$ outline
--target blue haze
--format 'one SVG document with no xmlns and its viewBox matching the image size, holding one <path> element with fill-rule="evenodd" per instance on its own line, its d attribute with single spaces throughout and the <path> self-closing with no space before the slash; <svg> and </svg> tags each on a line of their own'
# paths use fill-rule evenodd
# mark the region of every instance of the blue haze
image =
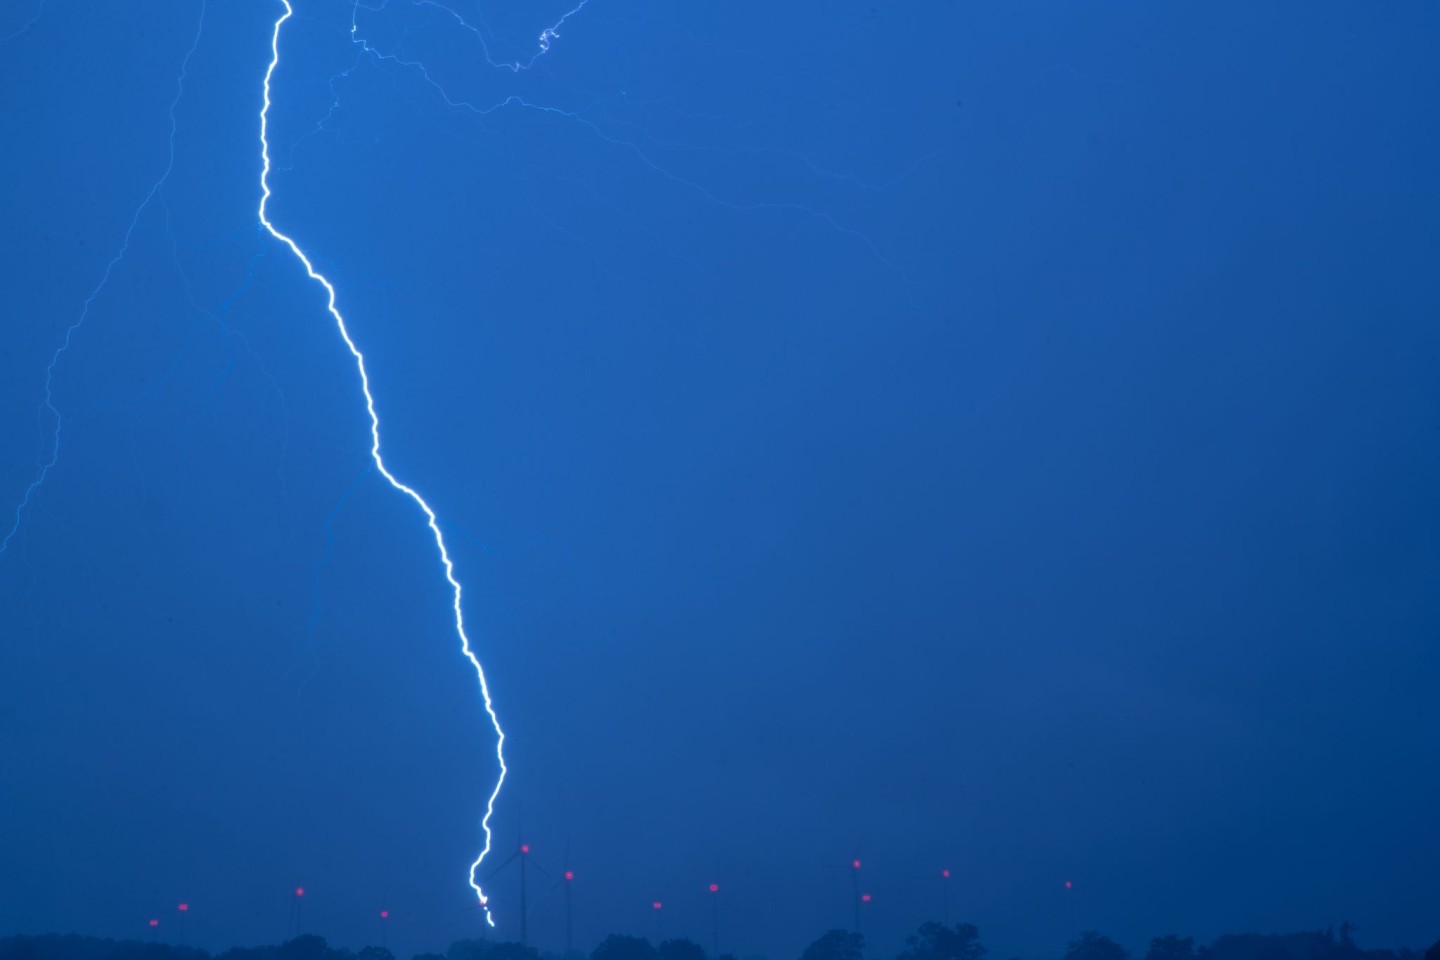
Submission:
<svg viewBox="0 0 1440 960">
<path fill-rule="evenodd" d="M 1141 948 L 1152 934 L 1319 928 L 1352 919 L 1365 945 L 1424 945 L 1437 936 L 1440 783 L 1440 302 L 1438 8 L 1432 4 L 751 3 L 658 5 L 590 0 L 528 72 L 499 69 L 435 7 L 396 1 L 357 14 L 339 0 L 297 1 L 275 74 L 273 216 L 333 282 L 374 380 L 390 466 L 437 508 L 467 590 L 467 620 L 494 687 L 513 771 L 494 821 L 502 858 L 521 829 L 552 878 L 569 850 L 582 946 L 611 931 L 670 934 L 709 940 L 708 883 L 722 884 L 722 949 L 783 959 L 850 915 L 848 860 L 862 856 L 877 956 L 940 909 L 939 869 L 952 868 L 954 913 L 976 922 L 995 956 L 1054 957 L 1079 925 Z M 303 926 L 354 948 L 383 936 L 403 956 L 481 931 L 465 877 L 493 776 L 493 740 L 450 623 L 449 594 L 421 514 L 373 471 L 358 379 L 313 282 L 258 225 L 260 93 L 278 2 L 127 4 L 15 0 L 1 6 L 0 523 L 51 454 L 45 370 L 136 221 L 131 240 L 54 369 L 62 447 L 0 560 L 0 931 L 135 936 L 188 900 L 187 940 L 213 948 L 286 936 L 295 885 L 307 887 Z M 527 58 L 567 7 L 548 2 L 463 8 L 499 62 Z M 562 903 L 547 892 L 530 917 L 537 946 L 562 946 Z M 514 872 L 494 884 L 499 936 L 518 935 Z M 150 204 L 138 208 L 167 165 L 175 101 L 174 168 Z"/>
</svg>

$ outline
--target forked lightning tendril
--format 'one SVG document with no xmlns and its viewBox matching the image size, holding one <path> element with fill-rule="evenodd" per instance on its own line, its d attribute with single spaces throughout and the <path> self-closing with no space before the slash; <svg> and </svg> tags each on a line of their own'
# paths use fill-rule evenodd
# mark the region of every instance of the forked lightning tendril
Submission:
<svg viewBox="0 0 1440 960">
<path fill-rule="evenodd" d="M 264 76 L 262 109 L 260 115 L 260 138 L 262 158 L 261 198 L 258 210 L 259 221 L 270 234 L 290 249 L 310 277 L 324 288 L 328 297 L 327 307 L 346 346 L 355 359 L 371 427 L 371 455 L 378 471 L 391 486 L 411 499 L 424 513 L 435 540 L 446 578 L 452 589 L 456 632 L 461 642 L 463 653 L 476 670 L 485 709 L 497 735 L 496 750 L 499 773 L 494 789 L 489 796 L 481 823 L 484 839 L 483 849 L 470 867 L 469 882 L 485 912 L 487 923 L 494 926 L 486 895 L 476 879 L 476 872 L 491 849 L 490 820 L 507 772 L 503 750 L 505 736 L 495 711 L 483 667 L 473 651 L 464 627 L 462 608 L 462 588 L 454 573 L 454 568 L 435 512 L 416 490 L 397 479 L 387 467 L 381 455 L 380 424 L 365 365 L 364 357 L 351 337 L 344 319 L 336 305 L 336 291 L 330 281 L 316 270 L 311 261 L 294 240 L 279 231 L 268 218 L 266 212 L 271 193 L 268 179 L 271 168 L 268 137 L 268 117 L 271 104 L 271 80 L 279 61 L 278 45 L 282 26 L 294 14 L 290 0 L 280 0 L 285 11 L 274 23 L 272 38 L 272 58 Z"/>
</svg>

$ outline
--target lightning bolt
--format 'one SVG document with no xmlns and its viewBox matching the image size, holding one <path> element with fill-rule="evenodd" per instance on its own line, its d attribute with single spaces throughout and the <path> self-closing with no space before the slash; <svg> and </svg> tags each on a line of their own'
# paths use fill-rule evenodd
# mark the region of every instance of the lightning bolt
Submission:
<svg viewBox="0 0 1440 960">
<path fill-rule="evenodd" d="M 291 0 L 279 0 L 283 10 L 273 22 L 270 62 L 264 72 L 262 106 L 258 115 L 261 161 L 258 225 L 293 253 L 309 278 L 326 291 L 326 307 L 344 344 L 353 357 L 370 423 L 370 457 L 381 476 L 420 509 L 432 534 L 447 584 L 451 587 L 455 634 L 477 677 L 486 714 L 496 734 L 495 752 L 499 773 L 481 816 L 483 847 L 470 866 L 468 880 L 491 927 L 495 926 L 487 895 L 476 878 L 480 867 L 493 848 L 491 819 L 508 771 L 504 755 L 505 733 L 497 717 L 485 672 L 465 630 L 462 590 L 435 511 L 417 490 L 398 479 L 382 457 L 381 425 L 364 358 L 337 306 L 337 289 L 316 267 L 295 239 L 281 232 L 269 218 L 272 164 L 269 123 L 273 77 L 280 63 L 279 41 L 284 25 L 296 14 Z M 447 106 L 480 117 L 505 109 L 528 110 L 579 124 L 604 144 L 625 151 L 650 171 L 697 194 L 703 201 L 739 212 L 782 211 L 815 218 L 835 230 L 861 240 L 878 261 L 896 270 L 866 235 L 843 224 L 829 214 L 798 203 L 730 200 L 699 182 L 674 172 L 656 158 L 654 151 L 682 147 L 645 136 L 634 140 L 608 132 L 601 124 L 574 111 L 533 103 L 513 94 L 486 108 L 451 95 L 418 60 L 403 59 L 400 51 L 382 53 L 361 37 L 357 20 L 361 12 L 383 10 L 388 0 L 371 7 L 356 0 L 351 12 L 350 39 L 361 55 L 417 73 Z M 170 108 L 170 154 L 164 170 L 134 212 L 121 245 L 54 354 L 46 374 L 42 421 L 54 420 L 53 438 L 37 464 L 37 476 L 24 494 L 11 525 L 0 540 L 0 556 L 5 553 L 33 499 L 61 455 L 62 418 L 51 391 L 55 370 L 127 251 L 142 214 L 158 196 L 163 202 L 163 188 L 174 164 L 175 110 L 184 89 L 185 71 L 199 42 L 199 31 L 182 65 L 175 99 Z M 539 58 L 550 52 L 563 26 L 588 3 L 583 0 L 538 34 L 534 51 L 525 59 L 494 59 L 482 29 L 466 21 L 459 13 L 437 0 L 414 0 L 415 5 L 438 11 L 475 37 L 487 65 L 516 73 L 530 69 Z M 828 170 L 791 151 L 779 151 L 761 147 L 732 153 L 779 153 L 804 162 L 814 175 L 849 182 L 866 190 L 885 191 L 943 151 L 931 153 L 892 180 L 877 185 L 867 183 L 852 175 Z M 2 43 L 27 31 L 42 17 L 46 0 L 41 0 L 31 21 L 14 33 L 0 37 Z M 201 0 L 201 26 L 206 8 Z"/>
<path fill-rule="evenodd" d="M 4 554 L 19 531 L 29 507 L 59 461 L 65 420 L 55 401 L 54 386 L 57 367 L 86 323 L 94 304 L 108 285 L 115 269 L 126 257 L 141 217 L 163 190 L 174 168 L 176 155 L 175 143 L 178 126 L 176 110 L 184 94 L 185 82 L 191 60 L 199 46 L 207 12 L 207 3 L 202 0 L 194 38 L 181 64 L 175 93 L 168 110 L 169 125 L 168 150 L 165 167 L 133 212 L 119 249 L 107 263 L 100 280 L 84 301 L 79 315 L 66 330 L 60 346 L 55 350 L 46 369 L 43 400 L 38 415 L 43 423 L 47 414 L 53 422 L 47 457 L 42 450 L 35 477 L 25 490 L 15 510 L 13 522 L 0 541 L 0 555 Z M 4 42 L 29 30 L 42 17 L 45 6 L 43 0 L 32 19 L 20 30 L 0 38 Z"/>
<path fill-rule="evenodd" d="M 508 770 L 504 756 L 505 735 L 496 713 L 484 670 L 465 631 L 462 607 L 462 590 L 435 511 L 415 489 L 399 480 L 386 465 L 381 452 L 380 422 L 363 355 L 350 335 L 345 319 L 337 307 L 335 286 L 318 271 L 296 241 L 276 228 L 266 214 L 272 193 L 269 183 L 271 164 L 268 130 L 272 79 L 279 62 L 279 39 L 284 24 L 294 13 L 290 0 L 281 0 L 284 10 L 274 23 L 272 37 L 272 58 L 264 75 L 262 108 L 259 116 L 262 169 L 260 178 L 261 196 L 257 214 L 260 223 L 274 238 L 289 248 L 311 279 L 324 288 L 327 296 L 327 308 L 346 347 L 354 358 L 370 422 L 371 456 L 378 471 L 393 488 L 408 497 L 423 513 L 434 538 L 446 579 L 452 590 L 455 629 L 464 655 L 472 664 L 478 680 L 485 710 L 497 736 L 495 752 L 500 774 L 487 800 L 481 825 L 484 836 L 484 846 L 470 867 L 468 882 L 476 894 L 490 926 L 495 926 L 486 895 L 476 879 L 477 870 L 492 848 L 491 818 Z"/>
</svg>

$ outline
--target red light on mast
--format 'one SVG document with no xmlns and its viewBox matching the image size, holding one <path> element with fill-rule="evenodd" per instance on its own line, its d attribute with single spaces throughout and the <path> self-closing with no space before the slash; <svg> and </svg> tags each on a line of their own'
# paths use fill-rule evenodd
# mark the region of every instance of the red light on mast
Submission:
<svg viewBox="0 0 1440 960">
<path fill-rule="evenodd" d="M 158 927 L 159 925 L 159 920 L 153 918 L 148 921 L 148 925 L 153 928 Z"/>
<path fill-rule="evenodd" d="M 388 910 L 381 910 L 380 913 L 380 919 L 388 919 L 389 915 Z"/>
<path fill-rule="evenodd" d="M 652 904 L 652 910 L 659 910 L 663 908 L 663 903 L 659 901 L 654 901 Z"/>
<path fill-rule="evenodd" d="M 861 860 L 857 858 L 852 861 L 852 868 L 857 870 L 861 868 Z"/>
<path fill-rule="evenodd" d="M 1072 881 L 1067 880 L 1064 884 L 1065 889 L 1069 890 L 1073 888 L 1073 884 Z"/>
<path fill-rule="evenodd" d="M 709 886 L 709 891 L 712 893 L 718 893 L 719 887 L 717 883 L 711 883 Z"/>
<path fill-rule="evenodd" d="M 573 881 L 575 875 L 573 871 L 566 870 L 564 874 L 564 879 L 567 881 Z"/>
<path fill-rule="evenodd" d="M 530 846 L 527 844 L 522 844 L 520 848 L 521 854 L 530 854 Z"/>
<path fill-rule="evenodd" d="M 178 911 L 183 912 L 187 912 L 189 908 L 187 903 L 180 903 L 177 907 Z"/>
<path fill-rule="evenodd" d="M 862 902 L 867 903 L 871 902 L 872 898 L 869 893 L 864 893 L 861 898 Z"/>
<path fill-rule="evenodd" d="M 296 887 L 294 893 L 295 897 L 303 897 L 305 893 L 304 887 Z"/>
</svg>

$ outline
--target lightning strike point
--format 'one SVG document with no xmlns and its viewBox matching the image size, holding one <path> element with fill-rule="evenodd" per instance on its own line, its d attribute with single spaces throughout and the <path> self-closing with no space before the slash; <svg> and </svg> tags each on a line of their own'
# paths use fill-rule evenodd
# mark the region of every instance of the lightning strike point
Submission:
<svg viewBox="0 0 1440 960">
<path fill-rule="evenodd" d="M 455 629 L 463 653 L 475 670 L 485 711 L 496 734 L 495 753 L 499 770 L 495 785 L 487 800 L 481 822 L 484 841 L 482 849 L 470 866 L 468 879 L 489 926 L 495 926 L 486 895 L 476 879 L 476 872 L 492 848 L 491 820 L 495 804 L 508 772 L 503 751 L 505 735 L 496 714 L 484 670 L 465 631 L 462 608 L 462 591 L 435 512 L 416 490 L 400 481 L 388 468 L 381 454 L 380 422 L 363 355 L 350 335 L 346 322 L 337 305 L 337 291 L 328 279 L 316 270 L 312 262 L 294 239 L 279 231 L 266 215 L 272 192 L 268 179 L 272 166 L 268 133 L 272 80 L 280 61 L 279 40 L 283 25 L 295 14 L 290 0 L 280 0 L 284 11 L 274 22 L 271 43 L 272 58 L 264 74 L 262 107 L 259 118 L 262 167 L 260 177 L 261 197 L 256 217 L 270 235 L 289 249 L 303 267 L 308 277 L 324 288 L 327 299 L 326 307 L 344 344 L 354 359 L 370 423 L 371 457 L 377 470 L 394 489 L 408 497 L 421 511 L 433 536 L 446 580 L 451 587 Z"/>
</svg>

